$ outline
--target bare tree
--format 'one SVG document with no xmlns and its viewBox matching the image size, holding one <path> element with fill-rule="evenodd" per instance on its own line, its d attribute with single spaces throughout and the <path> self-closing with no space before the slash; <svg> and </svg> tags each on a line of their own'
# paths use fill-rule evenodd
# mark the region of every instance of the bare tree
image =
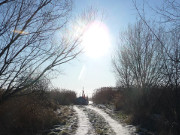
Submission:
<svg viewBox="0 0 180 135">
<path fill-rule="evenodd" d="M 70 19 L 72 6 L 72 0 L 36 0 L 38 1 L 30 0 L 5 0 L 0 2 L 0 68 L 0 88 L 4 89 L 3 96 L 3 100 L 8 98 L 29 87 L 35 83 L 43 76 L 47 74 L 55 68 L 56 66 L 61 65 L 70 61 L 77 57 L 78 54 L 81 53 L 81 49 L 78 47 L 80 43 L 80 38 L 81 34 L 76 35 L 71 33 L 73 30 L 67 32 L 66 27 Z M 58 40 L 54 38 L 59 32 Z M 18 81 L 23 78 L 20 83 Z"/>
<path fill-rule="evenodd" d="M 117 80 L 120 81 L 120 85 L 122 86 L 122 85 L 127 87 L 132 86 L 134 86 L 142 88 L 155 85 L 162 79 L 161 75 L 159 71 L 162 67 L 162 61 L 161 48 L 158 48 L 159 44 L 159 43 L 155 37 L 150 30 L 145 25 L 141 20 L 134 25 L 133 26 L 129 26 L 128 30 L 120 35 L 121 40 L 118 48 L 116 51 L 113 61 L 113 65 L 114 71 L 117 76 Z"/>
<path fill-rule="evenodd" d="M 168 51 L 168 55 L 164 52 L 163 56 L 164 56 L 163 60 L 164 62 L 164 66 L 162 70 L 162 74 L 164 74 L 164 83 L 165 81 L 167 86 L 172 86 L 177 89 L 180 85 L 180 61 L 179 63 L 180 57 L 180 32 L 176 30 L 175 30 L 167 33 L 166 34 L 165 39 L 165 43 L 164 43 Z M 173 60 L 169 58 L 169 55 L 172 59 L 173 57 Z"/>
<path fill-rule="evenodd" d="M 180 2 L 177 0 L 172 0 L 174 1 L 168 0 L 163 0 L 163 3 L 161 7 L 155 8 L 150 6 L 151 10 L 155 12 L 160 19 L 157 23 L 163 25 L 165 25 L 167 27 L 166 32 L 173 31 L 179 31 L 180 29 L 180 12 Z M 169 53 L 168 48 L 167 50 L 166 46 L 162 40 L 160 39 L 159 38 L 157 34 L 147 21 L 144 14 L 144 7 L 142 12 L 136 2 L 136 0 L 132 0 L 133 3 L 135 8 L 137 11 L 138 15 L 140 18 L 146 25 L 151 31 L 160 43 L 160 45 L 164 48 L 165 52 L 172 61 L 176 61 L 180 62 L 180 60 L 175 60 Z M 145 4 L 149 5 L 148 3 Z"/>
<path fill-rule="evenodd" d="M 162 3 L 161 7 L 153 8 L 151 9 L 153 10 L 159 15 L 161 16 L 161 20 L 160 23 L 169 24 L 170 24 L 171 28 L 172 26 L 174 27 L 170 29 L 172 29 L 178 31 L 180 30 L 180 2 L 177 0 L 163 0 L 163 5 Z"/>
<path fill-rule="evenodd" d="M 112 60 L 113 67 L 115 75 L 117 80 L 115 81 L 117 81 L 117 85 L 120 86 L 128 87 L 128 88 L 133 85 L 134 79 L 133 75 L 132 75 L 130 67 L 128 61 L 127 62 L 128 57 L 126 49 L 118 46 L 117 50 L 115 51 L 115 55 L 113 59 Z"/>
<path fill-rule="evenodd" d="M 179 67 L 180 69 L 180 40 L 180 32 L 179 34 L 180 28 L 180 2 L 177 0 L 172 0 L 174 1 L 168 0 L 163 0 L 163 4 L 159 7 L 152 7 L 147 3 L 145 4 L 148 4 L 152 11 L 154 11 L 160 19 L 157 23 L 167 26 L 166 31 L 161 32 L 164 33 L 164 38 L 161 38 L 161 40 L 158 36 L 158 33 L 153 29 L 152 28 L 143 15 L 143 10 L 142 12 L 138 6 L 137 7 L 136 1 L 133 0 L 134 5 L 137 11 L 140 18 L 146 25 L 157 39 L 159 41 L 160 45 L 159 47 L 163 48 L 163 52 L 164 58 L 163 60 L 165 64 L 162 72 L 164 75 L 164 82 L 166 82 L 166 86 L 172 86 L 176 88 L 177 89 L 180 85 L 179 81 L 180 82 L 179 78 L 180 74 Z"/>
<path fill-rule="evenodd" d="M 163 0 L 163 4 L 159 7 L 157 8 L 151 7 L 152 11 L 155 11 L 156 15 L 160 18 L 157 23 L 161 25 L 165 25 L 167 30 L 163 32 L 165 36 L 164 37 L 166 38 L 160 38 L 158 37 L 158 33 L 151 28 L 154 28 L 150 25 L 142 14 L 142 12 L 138 6 L 137 5 L 135 0 L 132 0 L 139 16 L 142 21 L 146 24 L 146 27 L 148 27 L 156 38 L 160 44 L 159 48 L 163 48 L 162 54 L 163 56 L 163 60 L 162 60 L 164 64 L 162 69 L 161 70 L 162 76 L 163 74 L 163 79 L 164 85 L 166 85 L 169 89 L 170 87 L 171 93 L 173 95 L 169 95 L 174 104 L 173 103 L 171 107 L 174 113 L 175 120 L 179 120 L 180 108 L 180 90 L 179 92 L 180 84 L 180 1 L 178 0 Z"/>
</svg>

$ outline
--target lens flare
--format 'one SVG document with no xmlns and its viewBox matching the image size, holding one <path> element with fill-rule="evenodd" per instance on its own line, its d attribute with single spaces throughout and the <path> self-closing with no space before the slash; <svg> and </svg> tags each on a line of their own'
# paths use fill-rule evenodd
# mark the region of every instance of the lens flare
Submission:
<svg viewBox="0 0 180 135">
<path fill-rule="evenodd" d="M 95 22 L 90 23 L 87 27 L 84 34 L 82 39 L 82 43 L 84 50 L 85 54 L 90 57 L 93 58 L 101 57 L 107 53 L 110 46 L 111 45 L 109 32 L 107 27 L 103 22 L 97 21 L 93 21 Z"/>
</svg>

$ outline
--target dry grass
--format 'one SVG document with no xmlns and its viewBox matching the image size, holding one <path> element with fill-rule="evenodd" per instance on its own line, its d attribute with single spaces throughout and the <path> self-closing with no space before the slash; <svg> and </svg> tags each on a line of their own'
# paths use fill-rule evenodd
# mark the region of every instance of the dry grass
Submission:
<svg viewBox="0 0 180 135">
<path fill-rule="evenodd" d="M 95 92 L 93 96 L 93 102 L 97 104 L 102 104 L 113 103 L 115 107 L 115 109 L 127 114 L 131 116 L 131 119 L 127 120 L 134 124 L 139 125 L 142 127 L 161 135 L 165 134 L 168 135 L 176 135 L 180 134 L 180 88 L 176 89 L 172 87 L 167 88 L 159 87 L 155 87 L 153 88 L 147 88 L 143 89 L 133 88 L 119 88 L 118 91 L 114 92 L 109 88 L 110 89 L 101 89 Z"/>
<path fill-rule="evenodd" d="M 62 105 L 67 105 L 74 104 L 76 99 L 76 93 L 74 91 L 68 90 L 53 90 L 49 92 L 50 96 L 50 99 L 57 104 Z"/>
<path fill-rule="evenodd" d="M 103 87 L 101 88 L 96 90 L 96 91 L 93 95 L 92 97 L 93 103 L 100 104 L 108 104 L 112 103 L 112 102 L 115 97 L 116 91 L 113 91 L 111 87 Z"/>
<path fill-rule="evenodd" d="M 0 105 L 0 132 L 4 134 L 34 134 L 40 130 L 48 129 L 49 128 L 53 125 L 59 122 L 58 118 L 51 107 L 46 106 L 52 104 L 41 96 L 43 95 L 38 95 L 38 93 L 34 93 L 34 94 L 17 97 L 12 98 Z"/>
</svg>

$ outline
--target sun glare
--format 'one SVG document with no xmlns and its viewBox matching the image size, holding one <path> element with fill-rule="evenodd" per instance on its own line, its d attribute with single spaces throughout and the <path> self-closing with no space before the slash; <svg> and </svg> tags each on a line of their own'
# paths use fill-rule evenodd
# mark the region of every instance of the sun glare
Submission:
<svg viewBox="0 0 180 135">
<path fill-rule="evenodd" d="M 110 44 L 110 38 L 107 26 L 102 22 L 98 21 L 95 21 L 93 22 L 89 25 L 88 25 L 86 30 L 83 36 L 82 43 L 85 53 L 88 57 L 95 58 L 100 57 L 106 54 L 109 48 Z"/>
</svg>

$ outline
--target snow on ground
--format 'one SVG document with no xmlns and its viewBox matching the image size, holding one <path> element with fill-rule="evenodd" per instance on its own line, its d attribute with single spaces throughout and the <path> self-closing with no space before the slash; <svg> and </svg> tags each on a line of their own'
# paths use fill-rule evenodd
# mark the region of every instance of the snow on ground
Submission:
<svg viewBox="0 0 180 135">
<path fill-rule="evenodd" d="M 92 105 L 94 103 L 91 101 L 89 101 L 89 105 Z"/>
<path fill-rule="evenodd" d="M 94 135 L 95 133 L 90 123 L 88 118 L 82 110 L 76 106 L 75 106 L 72 108 L 76 111 L 78 118 L 78 128 L 76 132 L 76 135 Z"/>
<path fill-rule="evenodd" d="M 102 110 L 96 107 L 90 106 L 91 105 L 87 106 L 88 109 L 92 109 L 93 110 L 103 117 L 104 117 L 104 118 L 109 124 L 116 134 L 117 135 L 130 135 L 130 132 L 124 127 L 119 123 L 113 119 L 106 113 Z"/>
</svg>

